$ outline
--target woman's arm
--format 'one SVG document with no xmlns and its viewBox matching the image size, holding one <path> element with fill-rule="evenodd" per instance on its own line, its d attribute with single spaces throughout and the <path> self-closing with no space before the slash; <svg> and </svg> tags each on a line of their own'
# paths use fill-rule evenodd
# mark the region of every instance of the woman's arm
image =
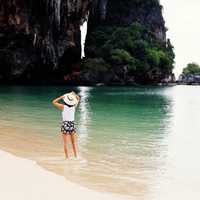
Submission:
<svg viewBox="0 0 200 200">
<path fill-rule="evenodd" d="M 61 96 L 57 98 L 52 101 L 52 104 L 60 110 L 63 110 L 64 109 L 64 105 L 58 102 L 60 101 L 60 100 L 64 98 L 64 96 Z"/>
</svg>

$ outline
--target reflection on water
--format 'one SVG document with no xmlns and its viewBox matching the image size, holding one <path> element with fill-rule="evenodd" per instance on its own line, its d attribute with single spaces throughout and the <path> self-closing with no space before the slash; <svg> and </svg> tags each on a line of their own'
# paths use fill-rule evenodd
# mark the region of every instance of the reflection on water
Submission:
<svg viewBox="0 0 200 200">
<path fill-rule="evenodd" d="M 79 92 L 78 94 L 81 98 L 79 106 L 79 122 L 78 127 L 80 131 L 80 137 L 83 138 L 87 137 L 88 131 L 88 126 L 90 123 L 90 119 L 91 121 L 89 114 L 89 100 L 90 91 L 93 89 L 90 87 L 78 87 Z"/>
<path fill-rule="evenodd" d="M 199 124 L 200 115 L 200 87 L 178 86 L 172 89 L 169 94 L 172 101 L 171 108 L 171 116 L 169 119 L 169 125 L 167 130 L 166 128 L 167 136 L 162 139 L 166 142 L 167 148 L 167 154 L 165 168 L 165 172 L 161 176 L 157 177 L 155 186 L 158 188 L 151 193 L 154 194 L 153 199 L 158 200 L 180 199 L 184 200 L 189 199 L 200 199 L 200 192 L 199 188 L 200 182 L 200 160 L 198 156 L 198 152 L 200 151 L 200 144 L 199 146 L 200 136 L 199 132 L 200 128 L 200 122 Z"/>
<path fill-rule="evenodd" d="M 35 160 L 40 164 L 48 169 L 63 175 L 68 179 L 88 187 L 102 191 L 113 192 L 123 194 L 127 194 L 139 200 L 154 200 L 187 199 L 189 198 L 196 199 L 200 198 L 198 187 L 200 183 L 200 162 L 198 158 L 198 153 L 200 150 L 199 142 L 200 118 L 200 87 L 179 86 L 174 87 L 148 87 L 134 88 L 130 87 L 126 88 L 106 87 L 82 87 L 74 88 L 81 97 L 81 101 L 77 111 L 77 126 L 79 137 L 79 149 L 81 153 L 81 160 L 71 160 L 63 163 L 63 157 L 62 142 L 59 131 L 60 113 L 52 107 L 51 102 L 53 98 L 67 92 L 65 87 L 50 87 L 42 88 L 34 87 L 30 88 L 22 87 L 4 87 L 0 88 L 0 104 L 5 106 L 0 108 L 0 122 L 1 126 L 0 135 L 0 148 L 4 149 Z"/>
</svg>

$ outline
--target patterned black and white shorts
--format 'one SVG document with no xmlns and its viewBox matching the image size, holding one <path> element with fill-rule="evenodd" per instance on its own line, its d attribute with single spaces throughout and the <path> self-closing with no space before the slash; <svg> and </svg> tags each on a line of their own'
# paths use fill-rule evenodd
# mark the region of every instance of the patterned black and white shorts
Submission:
<svg viewBox="0 0 200 200">
<path fill-rule="evenodd" d="M 71 134 L 75 132 L 76 131 L 75 126 L 75 125 L 74 121 L 63 121 L 61 127 L 61 132 L 64 134 Z"/>
</svg>

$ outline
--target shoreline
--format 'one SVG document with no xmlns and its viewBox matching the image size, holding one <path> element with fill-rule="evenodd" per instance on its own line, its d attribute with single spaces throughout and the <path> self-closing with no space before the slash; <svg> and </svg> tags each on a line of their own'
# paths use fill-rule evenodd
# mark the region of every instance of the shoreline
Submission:
<svg viewBox="0 0 200 200">
<path fill-rule="evenodd" d="M 61 82 L 53 82 L 55 81 L 49 82 L 42 81 L 30 82 L 1 82 L 0 80 L 0 85 L 3 86 L 20 86 L 24 87 L 35 86 L 41 87 L 52 86 L 62 86 L 67 87 L 65 86 L 72 87 L 137 87 L 159 86 L 171 86 L 178 85 L 180 84 L 176 82 L 178 81 L 172 82 L 156 82 L 142 83 L 135 82 L 131 84 L 127 84 L 122 82 L 114 83 L 116 82 L 108 83 L 103 82 L 93 83 L 77 83 Z"/>
<path fill-rule="evenodd" d="M 0 186 L 1 190 L 0 195 L 0 199 L 9 200 L 28 200 L 54 200 L 56 199 L 63 200 L 67 198 L 72 198 L 75 200 L 85 199 L 92 200 L 123 200 L 134 199 L 127 196 L 116 195 L 111 193 L 104 193 L 88 189 L 77 184 L 69 181 L 65 179 L 65 177 L 56 174 L 50 171 L 46 170 L 42 167 L 38 165 L 36 161 L 34 161 L 24 158 L 18 157 L 12 154 L 2 150 L 0 150 L 0 163 L 1 167 L 0 174 Z"/>
</svg>

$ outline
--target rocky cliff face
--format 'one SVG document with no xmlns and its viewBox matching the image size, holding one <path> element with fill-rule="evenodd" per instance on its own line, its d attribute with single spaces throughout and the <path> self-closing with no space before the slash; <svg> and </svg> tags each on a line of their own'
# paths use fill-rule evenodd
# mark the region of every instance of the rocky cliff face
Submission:
<svg viewBox="0 0 200 200">
<path fill-rule="evenodd" d="M 72 71 L 76 77 L 80 75 L 81 40 L 80 31 L 80 26 L 86 20 L 89 11 L 88 37 L 99 26 L 128 26 L 134 22 L 141 23 L 154 33 L 159 40 L 166 41 L 166 31 L 162 14 L 162 8 L 157 0 L 93 0 L 5 0 L 0 0 L 0 82 L 10 82 L 14 81 L 21 82 L 42 82 L 40 81 L 50 82 L 64 79 L 69 80 L 73 79 L 70 75 Z M 90 38 L 85 46 L 88 47 L 96 44 L 90 44 Z"/>
<path fill-rule="evenodd" d="M 161 40 L 166 40 L 166 32 L 165 23 L 162 14 L 162 7 L 159 2 L 159 0 L 146 0 L 148 1 L 140 0 L 117 0 L 119 1 L 113 0 L 97 0 L 93 1 L 92 9 L 90 15 L 90 26 L 93 28 L 98 25 L 103 24 L 103 25 L 118 26 L 128 26 L 135 22 L 137 22 L 147 27 L 153 32 L 155 33 L 156 37 L 160 39 Z"/>
<path fill-rule="evenodd" d="M 84 21 L 89 9 L 90 0 L 42 0 L 38 1 L 32 0 L 0 0 L 0 60 L 1 64 L 0 71 L 0 80 L 3 81 L 22 80 L 26 81 L 30 80 L 46 80 L 55 79 L 56 76 L 67 74 L 72 66 L 73 65 L 80 61 L 80 54 L 81 50 L 80 43 L 80 26 Z"/>
<path fill-rule="evenodd" d="M 172 75 L 173 63 L 174 56 L 173 47 L 170 42 L 166 37 L 166 31 L 165 22 L 162 15 L 162 7 L 160 4 L 159 0 L 96 0 L 92 2 L 92 7 L 88 24 L 88 36 L 86 42 L 86 52 L 87 58 L 83 66 L 84 70 L 83 76 L 89 83 L 100 82 L 108 84 L 136 84 L 134 83 L 145 84 L 158 83 Z"/>
</svg>

